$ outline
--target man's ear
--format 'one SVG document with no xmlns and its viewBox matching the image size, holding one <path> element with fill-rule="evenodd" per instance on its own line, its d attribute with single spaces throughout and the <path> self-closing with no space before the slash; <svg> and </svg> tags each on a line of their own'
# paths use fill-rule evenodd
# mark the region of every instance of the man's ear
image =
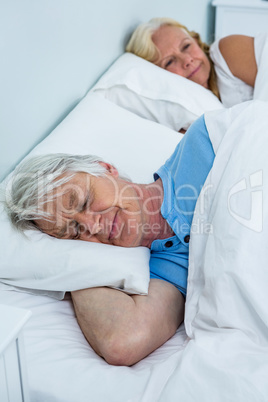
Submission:
<svg viewBox="0 0 268 402">
<path fill-rule="evenodd" d="M 118 170 L 112 165 L 108 163 L 104 162 L 99 162 L 99 164 L 103 166 L 112 176 L 117 177 L 119 176 Z"/>
</svg>

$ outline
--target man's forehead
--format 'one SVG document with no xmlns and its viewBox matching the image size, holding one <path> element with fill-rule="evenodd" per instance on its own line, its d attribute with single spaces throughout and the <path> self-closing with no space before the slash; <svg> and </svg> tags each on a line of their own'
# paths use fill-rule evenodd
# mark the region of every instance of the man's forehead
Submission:
<svg viewBox="0 0 268 402">
<path fill-rule="evenodd" d="M 57 187 L 51 192 L 48 195 L 48 202 L 46 203 L 50 204 L 50 208 L 52 209 L 57 204 L 64 204 L 72 206 L 79 197 L 81 195 L 83 195 L 86 183 L 90 183 L 90 180 L 84 179 L 86 180 L 78 180 L 74 177 L 69 181 Z M 53 202 L 53 206 L 51 205 Z"/>
</svg>

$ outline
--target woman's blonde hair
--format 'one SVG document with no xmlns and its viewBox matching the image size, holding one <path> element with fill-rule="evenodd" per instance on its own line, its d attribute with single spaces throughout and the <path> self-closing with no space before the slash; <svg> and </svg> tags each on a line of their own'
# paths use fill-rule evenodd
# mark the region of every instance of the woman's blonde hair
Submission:
<svg viewBox="0 0 268 402">
<path fill-rule="evenodd" d="M 208 86 L 211 91 L 220 99 L 219 93 L 216 81 L 216 75 L 213 63 L 210 57 L 209 52 L 210 46 L 204 42 L 202 42 L 200 35 L 194 31 L 189 31 L 187 27 L 181 24 L 175 20 L 170 18 L 152 18 L 149 22 L 145 23 L 139 25 L 133 33 L 126 47 L 126 52 L 130 52 L 150 62 L 154 63 L 159 56 L 159 51 L 152 39 L 153 34 L 158 30 L 161 26 L 166 25 L 178 27 L 185 30 L 192 38 L 194 38 L 199 46 L 208 58 L 211 66 L 211 70 L 208 82 Z"/>
</svg>

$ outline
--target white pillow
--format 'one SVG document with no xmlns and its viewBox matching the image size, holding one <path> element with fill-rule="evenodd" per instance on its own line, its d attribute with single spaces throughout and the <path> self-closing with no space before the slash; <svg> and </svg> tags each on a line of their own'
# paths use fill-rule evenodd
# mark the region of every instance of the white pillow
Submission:
<svg viewBox="0 0 268 402">
<path fill-rule="evenodd" d="M 27 289 L 34 293 L 46 294 L 58 298 L 62 298 L 65 291 L 98 286 L 107 286 L 119 288 L 129 293 L 147 293 L 149 280 L 149 249 L 142 247 L 130 249 L 81 241 L 56 239 L 37 231 L 29 231 L 26 236 L 19 233 L 12 227 L 3 208 L 0 212 L 0 225 L 1 229 L 0 240 L 1 249 L 0 272 L 0 287 L 4 288 L 6 284 Z M 151 182 L 153 173 L 170 155 L 181 138 L 181 135 L 158 124 L 142 119 L 95 94 L 89 93 L 58 127 L 26 157 L 41 154 L 62 152 L 73 154 L 94 154 L 115 165 L 125 174 L 131 177 L 134 182 Z"/>
<path fill-rule="evenodd" d="M 144 118 L 155 121 L 173 129 L 178 132 L 181 128 L 186 130 L 190 124 L 206 111 L 224 108 L 222 104 L 214 94 L 200 85 L 180 76 L 169 72 L 141 58 L 130 53 L 125 53 L 113 64 L 92 89 L 113 102 Z"/>
</svg>

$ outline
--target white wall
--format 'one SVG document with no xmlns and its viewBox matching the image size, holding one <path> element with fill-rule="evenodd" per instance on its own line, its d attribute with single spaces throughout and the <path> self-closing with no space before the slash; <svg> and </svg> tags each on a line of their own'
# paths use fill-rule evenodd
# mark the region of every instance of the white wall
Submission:
<svg viewBox="0 0 268 402">
<path fill-rule="evenodd" d="M 0 0 L 0 52 L 1 56 L 0 71 L 0 178 L 1 180 L 28 151 L 49 133 L 66 115 L 84 95 L 106 68 L 123 52 L 125 44 L 131 32 L 137 24 L 156 16 L 168 16 L 179 20 L 190 28 L 200 32 L 205 40 L 212 41 L 214 28 L 213 11 L 209 0 L 96 0 Z"/>
</svg>

